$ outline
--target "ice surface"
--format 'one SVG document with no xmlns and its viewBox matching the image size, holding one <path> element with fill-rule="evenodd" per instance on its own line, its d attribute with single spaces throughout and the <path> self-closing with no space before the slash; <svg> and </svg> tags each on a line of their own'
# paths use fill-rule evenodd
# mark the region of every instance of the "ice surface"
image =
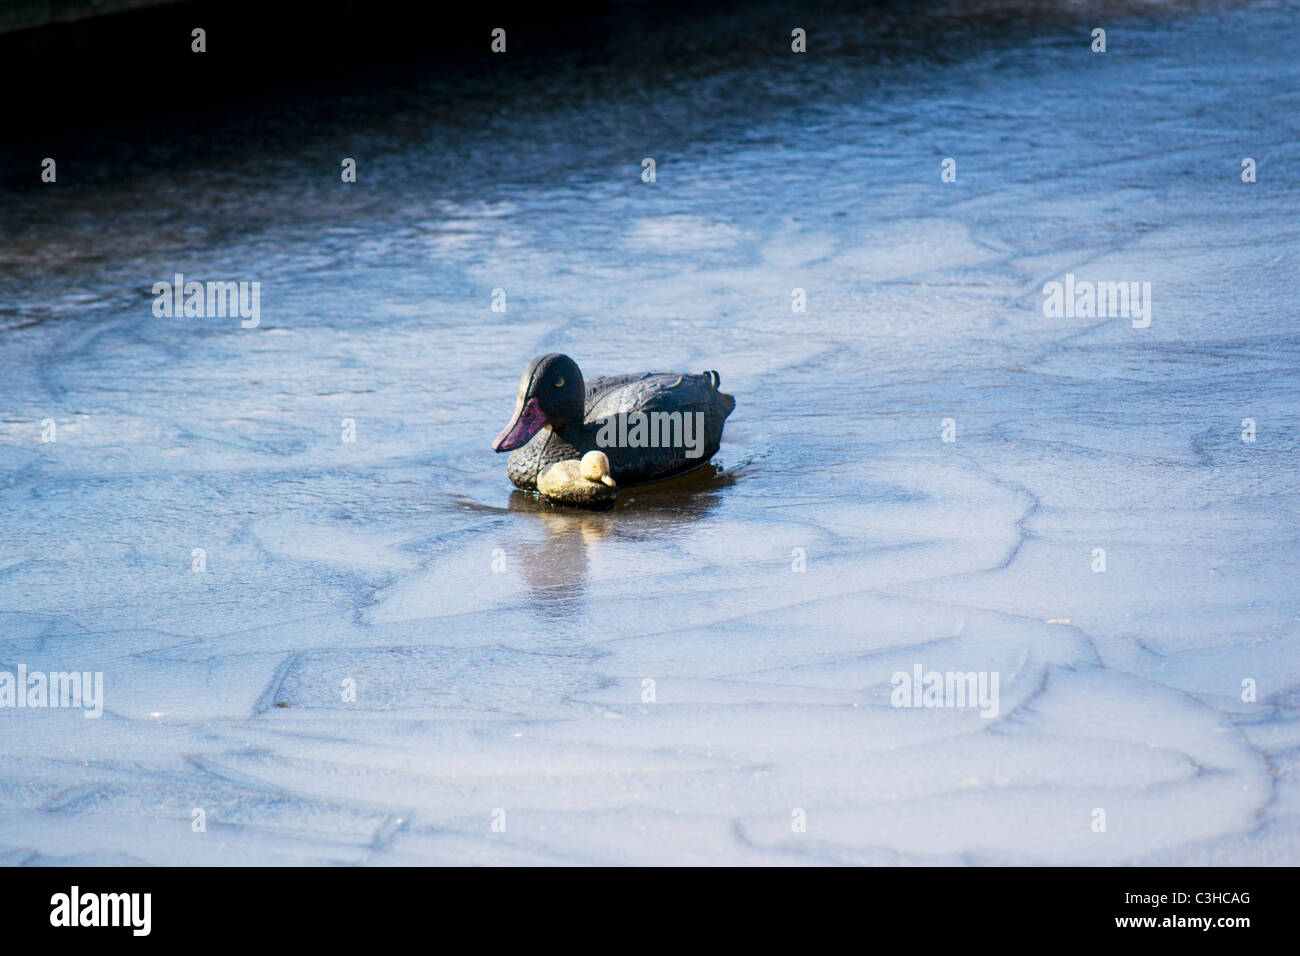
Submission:
<svg viewBox="0 0 1300 956">
<path fill-rule="evenodd" d="M 518 81 L 473 76 L 353 91 L 355 108 L 321 106 L 287 139 L 256 120 L 119 179 L 124 145 L 78 189 L 0 195 L 0 669 L 103 671 L 106 713 L 0 709 L 0 861 L 8 863 L 1176 863 L 1300 863 L 1300 593 L 1296 590 L 1300 384 L 1296 4 L 1117 7 L 1104 58 L 1088 51 L 1089 21 L 991 3 L 887 24 L 828 13 L 805 59 L 750 43 L 673 56 L 687 25 L 653 20 L 607 38 L 603 83 L 589 83 L 575 52 Z M 519 370 L 542 350 L 568 351 L 588 374 L 717 368 L 736 401 L 717 471 L 666 489 L 626 489 L 612 514 L 548 510 L 512 489 L 489 444 L 510 413 Z M 150 286 L 173 275 L 262 282 L 262 321 L 154 318 Z M 1041 288 L 1064 277 L 1152 282 L 1153 322 L 1043 317 Z M 924 669 L 998 673 L 999 711 L 891 706 L 892 674 Z M 755 28 L 749 8 L 690 24 L 707 35 Z M 360 157 L 357 185 L 327 182 L 340 141 Z M 1241 157 L 1259 160 L 1259 183 L 1240 182 Z M 639 181 L 644 155 L 658 158 L 657 183 Z M 958 159 L 958 181 L 940 182 L 942 157 Z M 807 291 L 808 312 L 791 312 L 791 289 Z M 490 311 L 496 287 L 508 290 L 508 313 Z M 1242 419 L 1256 419 L 1257 442 L 1241 442 Z"/>
</svg>

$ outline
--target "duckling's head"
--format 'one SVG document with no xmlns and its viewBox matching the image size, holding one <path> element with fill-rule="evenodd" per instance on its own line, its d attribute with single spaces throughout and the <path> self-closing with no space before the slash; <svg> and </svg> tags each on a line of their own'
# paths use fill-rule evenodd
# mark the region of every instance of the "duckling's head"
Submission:
<svg viewBox="0 0 1300 956">
<path fill-rule="evenodd" d="M 580 473 L 583 478 L 593 481 L 598 481 L 610 487 L 616 487 L 616 484 L 610 473 L 610 463 L 606 454 L 597 450 L 586 452 L 580 461 Z"/>
</svg>

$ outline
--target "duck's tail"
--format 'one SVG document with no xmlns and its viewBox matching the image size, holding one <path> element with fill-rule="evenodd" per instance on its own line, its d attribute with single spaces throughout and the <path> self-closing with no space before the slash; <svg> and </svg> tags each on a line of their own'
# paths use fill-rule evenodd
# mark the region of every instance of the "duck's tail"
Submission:
<svg viewBox="0 0 1300 956">
<path fill-rule="evenodd" d="M 715 370 L 706 370 L 703 374 L 709 382 L 719 401 L 723 410 L 722 415 L 723 421 L 734 410 L 735 404 L 734 396 L 724 393 L 720 391 L 720 374 Z"/>
</svg>

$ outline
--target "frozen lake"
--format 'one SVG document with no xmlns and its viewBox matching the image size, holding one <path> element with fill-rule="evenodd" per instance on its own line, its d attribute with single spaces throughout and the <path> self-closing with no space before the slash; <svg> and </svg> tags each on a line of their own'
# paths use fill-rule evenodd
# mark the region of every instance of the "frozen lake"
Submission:
<svg viewBox="0 0 1300 956">
<path fill-rule="evenodd" d="M 802 25 L 764 4 L 673 19 L 636 7 L 568 34 L 571 46 L 465 76 L 435 69 L 175 127 L 156 139 L 126 129 L 52 185 L 0 193 L 0 671 L 103 672 L 103 711 L 0 708 L 0 861 L 8 863 L 282 864 L 537 863 L 1300 863 L 1300 478 L 1300 7 L 1292 0 L 1112 5 L 1102 18 L 994 3 L 830 13 Z M 626 489 L 607 515 L 546 510 L 512 488 L 490 442 L 509 418 L 523 365 L 543 351 L 566 351 L 588 375 L 716 368 L 735 402 L 714 472 L 666 489 Z M 155 317 L 152 286 L 173 277 L 260 282 L 260 320 Z M 1044 314 L 1043 287 L 1076 280 L 1150 283 L 1149 319 Z M 893 675 L 916 670 L 997 675 L 998 708 L 895 706 Z M 808 53 L 789 51 L 792 27 L 808 28 Z M 341 158 L 357 158 L 357 183 L 340 182 Z M 1095 26 L 1108 30 L 1104 55 L 1089 48 Z"/>
</svg>

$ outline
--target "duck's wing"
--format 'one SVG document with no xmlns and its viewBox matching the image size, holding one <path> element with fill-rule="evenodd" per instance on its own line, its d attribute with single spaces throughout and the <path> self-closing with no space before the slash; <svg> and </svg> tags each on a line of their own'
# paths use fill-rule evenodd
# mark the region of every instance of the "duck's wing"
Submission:
<svg viewBox="0 0 1300 956">
<path fill-rule="evenodd" d="M 685 414 L 702 413 L 702 455 L 688 455 L 684 447 L 605 448 L 611 459 L 615 479 L 621 483 L 637 484 L 672 476 L 703 464 L 717 451 L 725 420 L 734 407 L 734 397 L 719 391 L 719 377 L 715 371 L 701 374 L 653 373 L 598 380 L 592 384 L 597 395 L 587 408 L 586 423 L 588 429 L 594 429 L 606 419 L 633 413 L 672 412 Z"/>
<path fill-rule="evenodd" d="M 620 392 L 624 388 L 647 378 L 654 377 L 656 373 L 640 373 L 624 375 L 600 377 L 591 381 L 587 384 L 585 400 L 585 418 L 591 421 L 594 408 L 616 393 Z"/>
<path fill-rule="evenodd" d="M 717 391 L 709 374 L 699 375 L 676 373 L 643 373 L 635 375 L 609 377 L 596 380 L 589 391 L 585 418 L 589 422 L 614 415 L 637 411 L 680 411 L 703 410 L 712 404 Z"/>
</svg>

